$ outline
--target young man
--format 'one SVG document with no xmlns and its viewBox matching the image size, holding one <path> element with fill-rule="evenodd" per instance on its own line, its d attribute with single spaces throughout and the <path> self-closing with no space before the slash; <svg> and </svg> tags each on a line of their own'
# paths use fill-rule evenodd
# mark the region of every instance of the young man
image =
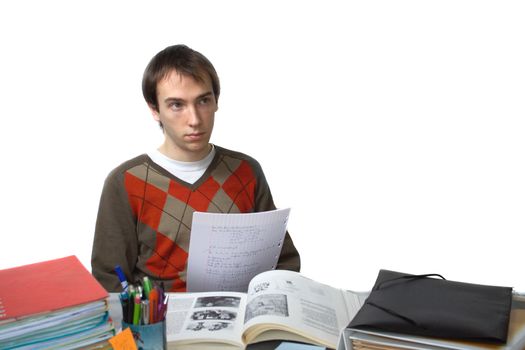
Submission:
<svg viewBox="0 0 525 350">
<path fill-rule="evenodd" d="M 216 70 L 205 56 L 183 45 L 169 46 L 152 58 L 145 71 L 142 84 L 143 94 L 155 120 L 160 124 L 164 134 L 164 143 L 156 150 L 129 160 L 114 169 L 106 179 L 102 193 L 96 226 L 92 254 L 92 273 L 107 290 L 113 292 L 122 290 L 114 269 L 116 265 L 120 265 L 129 282 L 135 282 L 146 276 L 155 281 L 163 281 L 167 291 L 186 291 L 186 271 L 193 211 L 202 211 L 224 213 L 237 213 L 265 211 L 276 209 L 262 169 L 256 160 L 244 154 L 228 150 L 209 143 L 214 124 L 214 115 L 218 108 L 220 85 Z M 277 268 L 300 271 L 300 257 L 287 232 Z"/>
</svg>

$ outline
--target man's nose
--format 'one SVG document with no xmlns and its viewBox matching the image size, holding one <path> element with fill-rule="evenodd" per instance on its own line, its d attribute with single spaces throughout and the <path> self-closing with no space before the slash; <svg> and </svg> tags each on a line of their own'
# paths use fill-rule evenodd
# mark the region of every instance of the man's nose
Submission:
<svg viewBox="0 0 525 350">
<path fill-rule="evenodd" d="M 189 115 L 188 117 L 188 121 L 189 125 L 194 126 L 199 125 L 201 122 L 202 121 L 198 108 L 194 107 L 196 106 L 191 106 L 188 111 Z"/>
</svg>

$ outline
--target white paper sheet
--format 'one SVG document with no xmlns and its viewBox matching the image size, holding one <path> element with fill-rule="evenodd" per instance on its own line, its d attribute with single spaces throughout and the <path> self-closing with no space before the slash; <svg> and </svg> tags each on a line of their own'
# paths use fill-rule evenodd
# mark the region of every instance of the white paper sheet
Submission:
<svg viewBox="0 0 525 350">
<path fill-rule="evenodd" d="M 246 292 L 248 284 L 252 277 L 264 271 L 275 269 L 282 247 L 286 231 L 290 210 L 290 208 L 264 212 L 237 214 L 220 214 L 200 212 L 194 212 L 193 217 L 188 263 L 187 292 L 222 291 L 235 291 Z"/>
</svg>

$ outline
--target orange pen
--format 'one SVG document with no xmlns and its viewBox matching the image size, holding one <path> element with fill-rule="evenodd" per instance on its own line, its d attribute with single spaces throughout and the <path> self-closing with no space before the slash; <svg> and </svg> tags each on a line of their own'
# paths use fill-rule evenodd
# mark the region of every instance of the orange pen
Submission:
<svg viewBox="0 0 525 350">
<path fill-rule="evenodd" d="M 157 320 L 157 308 L 159 295 L 157 290 L 156 288 L 152 288 L 149 294 L 149 305 L 150 309 L 149 318 L 149 323 L 152 324 L 156 322 Z"/>
</svg>

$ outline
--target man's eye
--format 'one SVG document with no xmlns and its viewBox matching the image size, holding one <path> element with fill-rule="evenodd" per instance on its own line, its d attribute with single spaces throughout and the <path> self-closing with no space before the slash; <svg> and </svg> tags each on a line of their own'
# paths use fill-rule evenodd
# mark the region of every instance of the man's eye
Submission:
<svg viewBox="0 0 525 350">
<path fill-rule="evenodd" d="M 205 97 L 199 100 L 199 104 L 204 105 L 209 103 L 210 99 L 209 97 Z"/>
<path fill-rule="evenodd" d="M 182 107 L 182 103 L 178 102 L 173 102 L 169 104 L 169 108 L 176 110 L 181 108 Z"/>
</svg>

